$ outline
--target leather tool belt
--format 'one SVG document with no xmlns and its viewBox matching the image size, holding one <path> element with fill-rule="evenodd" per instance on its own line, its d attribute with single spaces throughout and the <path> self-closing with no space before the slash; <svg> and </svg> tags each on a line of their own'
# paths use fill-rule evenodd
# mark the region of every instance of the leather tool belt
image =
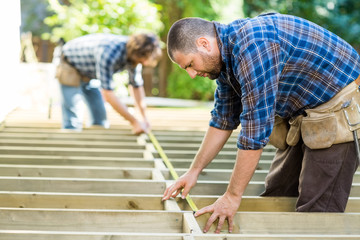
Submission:
<svg viewBox="0 0 360 240">
<path fill-rule="evenodd" d="M 79 73 L 79 71 L 69 63 L 64 55 L 61 55 L 60 63 L 59 64 L 56 68 L 56 72 L 55 76 L 59 81 L 62 84 L 68 86 L 76 87 L 80 86 L 80 81 L 89 82 L 90 80 L 91 79 Z"/>
<path fill-rule="evenodd" d="M 357 80 L 351 83 L 343 89 L 327 102 L 318 106 L 313 109 L 309 109 L 305 110 L 307 116 L 298 116 L 289 120 L 283 119 L 279 117 L 275 117 L 275 121 L 273 131 L 270 137 L 270 143 L 276 147 L 284 150 L 288 146 L 295 146 L 298 142 L 301 136 L 305 145 L 312 149 L 317 149 L 328 148 L 334 144 L 349 142 L 354 141 L 353 131 L 357 131 L 359 137 L 360 132 L 360 98 L 359 87 L 357 83 L 360 77 Z"/>
</svg>

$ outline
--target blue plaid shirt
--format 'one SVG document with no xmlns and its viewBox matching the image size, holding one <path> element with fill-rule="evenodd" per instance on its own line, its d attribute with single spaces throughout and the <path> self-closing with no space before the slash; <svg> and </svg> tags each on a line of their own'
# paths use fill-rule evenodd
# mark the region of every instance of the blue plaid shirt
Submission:
<svg viewBox="0 0 360 240">
<path fill-rule="evenodd" d="M 339 91 L 358 77 L 360 72 L 360 59 L 358 53 L 346 42 L 334 34 L 315 24 L 303 19 L 293 16 L 277 14 L 266 14 L 250 19 L 239 19 L 227 25 L 214 22 L 219 47 L 224 65 L 217 82 L 217 88 L 215 92 L 215 104 L 209 126 L 229 130 L 235 129 L 241 123 L 241 129 L 238 139 L 237 146 L 241 149 L 261 149 L 267 144 L 273 127 L 275 115 L 285 118 L 291 118 L 304 113 L 304 109 L 310 109 L 330 100 Z"/>
<path fill-rule="evenodd" d="M 144 85 L 141 73 L 142 71 L 142 65 L 132 66 L 127 60 L 126 47 L 126 43 L 128 39 L 126 36 L 122 36 L 109 34 L 90 34 L 72 40 L 64 45 L 62 51 L 68 62 L 72 65 L 82 74 L 92 79 L 97 79 L 101 80 L 101 85 L 103 89 L 114 90 L 113 73 L 124 70 L 128 70 L 129 76 L 129 82 L 132 86 L 136 87 Z"/>
</svg>

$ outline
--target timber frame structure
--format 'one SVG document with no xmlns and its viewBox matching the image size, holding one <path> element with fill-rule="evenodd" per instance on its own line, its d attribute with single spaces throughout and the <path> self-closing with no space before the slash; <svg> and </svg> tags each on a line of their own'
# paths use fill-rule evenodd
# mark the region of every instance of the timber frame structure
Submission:
<svg viewBox="0 0 360 240">
<path fill-rule="evenodd" d="M 83 239 L 92 240 L 108 239 L 135 240 L 216 240 L 245 239 L 351 239 L 360 238 L 360 171 L 355 174 L 350 199 L 345 213 L 294 213 L 295 198 L 258 197 L 264 188 L 264 180 L 274 154 L 275 148 L 267 146 L 256 171 L 247 189 L 239 210 L 235 217 L 235 228 L 232 234 L 227 233 L 226 225 L 220 234 L 213 234 L 214 226 L 206 235 L 202 231 L 209 214 L 195 219 L 191 210 L 186 201 L 177 198 L 162 203 L 161 198 L 166 187 L 172 180 L 170 174 L 153 145 L 146 135 L 133 136 L 128 127 L 114 112 L 109 115 L 113 126 L 109 129 L 86 128 L 81 132 L 60 131 L 59 114 L 50 120 L 36 112 L 20 109 L 10 114 L 2 125 L 0 133 L 0 240 L 32 239 L 73 240 Z M 179 175 L 185 172 L 189 166 L 202 140 L 209 116 L 209 109 L 154 109 L 149 109 L 150 120 L 153 124 L 153 132 Z M 199 209 L 214 202 L 226 189 L 234 163 L 236 151 L 236 133 L 234 133 L 217 158 L 203 171 L 195 188 L 190 192 L 193 200 Z"/>
</svg>

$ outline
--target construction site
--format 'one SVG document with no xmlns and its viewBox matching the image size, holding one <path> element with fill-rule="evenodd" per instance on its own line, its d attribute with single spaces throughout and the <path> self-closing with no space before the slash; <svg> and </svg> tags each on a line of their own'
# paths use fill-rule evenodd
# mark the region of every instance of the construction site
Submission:
<svg viewBox="0 0 360 240">
<path fill-rule="evenodd" d="M 162 201 L 165 190 L 189 169 L 208 129 L 213 107 L 213 101 L 187 100 L 167 97 L 169 78 L 178 74 L 170 74 L 173 63 L 165 56 L 156 77 L 145 81 L 147 114 L 151 127 L 151 132 L 134 135 L 128 122 L 106 102 L 105 106 L 110 128 L 87 126 L 87 114 L 82 130 L 62 129 L 62 108 L 58 81 L 54 78 L 55 66 L 51 62 L 51 53 L 56 44 L 41 39 L 40 35 L 20 34 L 21 19 L 20 6 L 29 11 L 25 23 L 29 23 L 37 16 L 32 11 L 39 1 L 16 1 L 8 1 L 9 6 L 0 8 L 0 25 L 7 36 L 0 45 L 2 72 L 0 94 L 0 240 L 220 240 L 255 239 L 360 239 L 360 168 L 354 175 L 349 199 L 344 213 L 316 212 L 296 212 L 297 197 L 259 197 L 265 191 L 265 180 L 277 149 L 268 143 L 263 150 L 260 160 L 241 200 L 241 204 L 234 217 L 233 231 L 229 233 L 227 220 L 219 233 L 215 234 L 218 218 L 206 233 L 203 232 L 211 213 L 195 217 L 194 212 L 212 204 L 227 191 L 238 151 L 237 144 L 240 128 L 233 131 L 229 139 L 220 152 L 201 173 L 196 184 L 184 200 L 179 196 Z M 87 4 L 81 1 L 46 1 L 41 3 L 44 10 L 49 2 L 63 9 L 72 7 L 73 11 L 59 11 L 63 13 L 71 13 L 75 24 L 62 24 L 70 28 L 67 34 L 72 34 L 71 25 L 83 29 L 86 24 L 78 24 L 78 14 L 84 14 L 82 20 L 92 17 L 100 30 L 118 31 L 117 25 L 127 30 L 129 26 L 110 22 L 122 16 L 121 8 L 108 7 L 110 14 L 104 14 L 102 4 L 123 4 L 118 1 L 86 1 L 94 4 Z M 166 21 L 167 28 L 176 20 L 195 9 L 194 16 L 207 17 L 213 14 L 209 9 L 217 6 L 205 1 L 209 8 L 205 11 L 203 1 L 194 5 L 168 1 L 157 1 L 162 6 L 144 5 L 138 0 L 131 3 L 141 5 L 140 9 L 150 10 L 146 14 L 155 16 L 147 28 L 157 27 L 160 34 L 162 21 Z M 222 13 L 232 12 L 232 16 L 239 14 L 232 8 L 246 5 L 255 14 L 259 6 L 253 6 L 251 1 L 230 1 Z M 119 97 L 134 116 L 140 116 L 131 97 Z M 144 19 L 132 16 L 144 14 L 131 6 L 129 18 L 138 26 Z M 212 98 L 213 94 L 211 87 L 202 87 L 204 92 L 191 95 Z M 92 15 L 85 11 L 74 11 L 92 5 L 99 15 Z M 102 28 L 101 18 L 106 15 L 111 24 Z M 336 9 L 338 1 L 328 1 L 327 9 Z M 162 14 L 152 13 L 151 8 L 163 10 Z M 192 88 L 183 83 L 183 93 Z M 156 70 L 152 70 L 144 74 L 152 77 Z M 174 93 L 181 87 L 173 84 Z M 34 39 L 40 44 L 34 49 Z M 20 64 L 19 55 L 25 57 Z M 52 18 L 56 27 L 60 24 Z M 163 42 L 166 34 L 161 33 Z M 315 0 L 308 3 L 315 6 Z M 144 1 L 149 4 L 154 1 Z M 278 8 L 285 9 L 279 4 Z"/>
<path fill-rule="evenodd" d="M 247 188 L 240 207 L 235 217 L 234 233 L 229 234 L 225 223 L 220 234 L 214 234 L 214 225 L 206 235 L 202 230 L 209 216 L 205 215 L 195 218 L 189 202 L 179 197 L 163 202 L 162 197 L 167 186 L 173 182 L 173 177 L 163 158 L 165 154 L 178 175 L 183 174 L 189 167 L 200 145 L 209 122 L 211 106 L 205 105 L 190 105 L 185 101 L 178 102 L 176 106 L 159 107 L 161 101 L 148 106 L 149 117 L 152 124 L 152 132 L 162 150 L 162 155 L 146 133 L 139 136 L 133 135 L 129 126 L 118 114 L 108 109 L 111 125 L 110 129 L 94 128 L 86 128 L 81 132 L 61 130 L 61 114 L 60 107 L 55 101 L 49 110 L 49 91 L 49 85 L 39 80 L 37 85 L 33 86 L 31 91 L 24 93 L 23 103 L 7 115 L 1 126 L 0 141 L 0 239 L 69 239 L 177 240 L 274 239 L 352 239 L 360 238 L 360 171 L 356 172 L 349 201 L 345 213 L 295 213 L 296 198 L 272 197 L 258 197 L 264 189 L 264 180 L 276 149 L 268 144 L 265 148 L 256 171 Z M 225 192 L 234 164 L 237 149 L 236 142 L 238 131 L 234 131 L 230 139 L 220 153 L 201 174 L 198 183 L 190 192 L 191 200 L 198 209 L 211 204 Z M 46 80 L 43 71 L 39 70 L 32 75 Z M 164 100 L 170 106 L 171 100 Z"/>
</svg>

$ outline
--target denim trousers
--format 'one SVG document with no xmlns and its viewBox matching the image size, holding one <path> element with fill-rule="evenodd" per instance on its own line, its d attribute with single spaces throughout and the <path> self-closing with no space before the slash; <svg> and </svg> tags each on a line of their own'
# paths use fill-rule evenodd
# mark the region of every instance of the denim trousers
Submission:
<svg viewBox="0 0 360 240">
<path fill-rule="evenodd" d="M 107 118 L 105 106 L 103 98 L 100 91 L 100 87 L 97 81 L 92 80 L 89 82 L 81 82 L 81 86 L 77 87 L 68 86 L 60 84 L 61 95 L 62 101 L 62 128 L 69 129 L 82 130 L 83 126 L 83 103 L 85 103 L 88 109 L 89 115 L 89 120 L 86 125 L 99 125 L 108 128 L 109 124 Z"/>
<path fill-rule="evenodd" d="M 352 184 L 354 174 L 359 165 L 354 142 L 350 142 L 332 145 L 330 148 L 322 149 L 311 149 L 306 146 L 301 139 L 296 146 L 290 146 L 284 150 L 277 150 L 274 160 L 273 160 L 268 174 L 265 180 L 265 192 L 260 196 L 278 196 L 297 197 L 295 210 L 299 212 L 344 212 L 346 207 Z"/>
</svg>

